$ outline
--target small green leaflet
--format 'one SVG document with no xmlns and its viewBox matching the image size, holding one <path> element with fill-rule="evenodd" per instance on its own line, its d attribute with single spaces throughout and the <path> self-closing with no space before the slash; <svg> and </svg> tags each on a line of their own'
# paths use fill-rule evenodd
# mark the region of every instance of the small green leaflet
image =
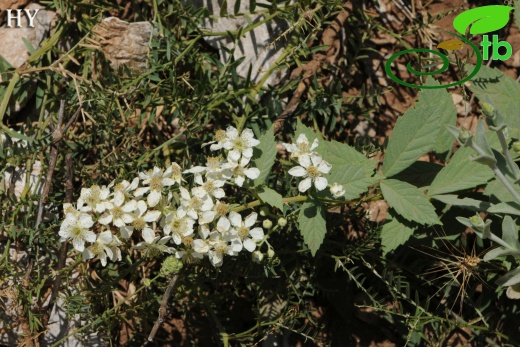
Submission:
<svg viewBox="0 0 520 347">
<path fill-rule="evenodd" d="M 384 224 L 381 231 L 381 240 L 383 255 L 385 255 L 390 252 L 394 250 L 399 246 L 405 243 L 413 234 L 416 228 L 412 228 L 408 226 L 394 218 L 390 221 Z"/>
<path fill-rule="evenodd" d="M 305 202 L 302 206 L 298 218 L 299 228 L 305 242 L 311 251 L 311 254 L 314 256 L 321 245 L 327 231 L 326 226 L 325 214 L 318 199 L 313 201 Z"/>
<path fill-rule="evenodd" d="M 253 167 L 259 168 L 260 172 L 259 177 L 254 180 L 255 187 L 264 183 L 271 171 L 271 169 L 275 161 L 276 155 L 277 154 L 276 145 L 274 134 L 274 126 L 271 126 L 271 128 L 259 138 L 260 144 L 253 149 L 254 152 L 253 157 L 255 158 L 253 161 Z"/>
<path fill-rule="evenodd" d="M 277 192 L 276 191 L 265 186 L 260 186 L 258 189 L 258 195 L 262 201 L 268 204 L 273 207 L 277 208 L 281 211 L 283 212 L 283 197 Z"/>
<path fill-rule="evenodd" d="M 437 217 L 434 206 L 430 203 L 425 195 L 418 189 L 414 186 L 408 183 L 392 179 L 385 179 L 380 184 L 383 195 L 388 204 L 400 215 L 406 219 L 412 221 L 422 224 L 430 225 L 435 224 L 442 224 Z"/>
<path fill-rule="evenodd" d="M 408 109 L 403 116 L 398 119 L 396 124 L 390 137 L 388 146 L 386 150 L 382 170 L 385 176 L 390 177 L 395 175 L 407 168 L 421 156 L 434 148 L 438 151 L 446 151 L 453 142 L 444 126 L 446 124 L 450 124 L 455 125 L 456 110 L 451 97 L 445 89 L 429 89 L 420 91 L 419 99 L 414 106 Z M 429 79 L 427 84 L 438 85 L 436 81 Z"/>
</svg>

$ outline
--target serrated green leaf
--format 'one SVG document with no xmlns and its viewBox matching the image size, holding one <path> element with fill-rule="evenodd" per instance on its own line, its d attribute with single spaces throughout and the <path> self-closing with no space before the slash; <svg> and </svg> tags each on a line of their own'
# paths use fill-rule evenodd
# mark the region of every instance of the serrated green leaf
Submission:
<svg viewBox="0 0 520 347">
<path fill-rule="evenodd" d="M 346 144 L 334 141 L 329 142 L 327 141 L 320 141 L 317 149 L 316 150 L 325 160 L 333 166 L 338 165 L 344 165 L 353 163 L 357 162 L 362 163 L 370 162 L 370 160 L 364 156 L 364 155 L 353 148 Z M 371 164 L 373 169 L 376 165 Z"/>
<path fill-rule="evenodd" d="M 325 215 L 320 203 L 319 200 L 313 200 L 303 204 L 298 218 L 299 228 L 305 242 L 311 251 L 311 254 L 314 256 L 322 243 L 326 233 L 326 224 Z"/>
<path fill-rule="evenodd" d="M 414 106 L 408 109 L 403 116 L 398 119 L 396 124 L 390 137 L 388 146 L 386 150 L 382 170 L 385 176 L 389 177 L 393 176 L 407 168 L 421 156 L 437 146 L 437 140 L 439 139 L 439 150 L 445 148 L 448 143 L 440 144 L 447 139 L 447 134 L 443 134 L 442 137 L 438 138 L 440 126 L 439 122 L 451 122 L 451 115 L 454 111 L 452 100 L 444 89 L 429 89 L 420 91 L 419 99 Z M 432 84 L 439 82 L 429 82 Z"/>
<path fill-rule="evenodd" d="M 436 214 L 434 206 L 430 203 L 425 195 L 413 185 L 400 181 L 392 179 L 386 179 L 381 182 L 380 186 L 384 197 L 387 202 L 396 212 L 407 220 L 416 222 L 420 224 L 432 225 L 433 224 L 441 224 Z"/>
<path fill-rule="evenodd" d="M 510 131 L 520 128 L 520 117 L 518 117 L 518 111 L 520 108 L 520 84 L 497 68 L 490 68 L 483 65 L 475 77 L 471 80 L 470 89 L 480 101 L 484 102 L 487 95 L 492 99 L 495 107 L 500 110 Z M 470 70 L 475 66 L 469 65 Z"/>
<path fill-rule="evenodd" d="M 494 172 L 488 167 L 468 159 L 474 152 L 471 148 L 467 147 L 459 148 L 448 165 L 443 168 L 435 178 L 428 191 L 429 196 L 439 195 L 476 187 L 485 183 L 494 177 Z"/>
<path fill-rule="evenodd" d="M 262 201 L 268 204 L 273 207 L 277 208 L 281 211 L 283 212 L 283 197 L 277 192 L 276 191 L 265 186 L 262 186 L 258 188 L 258 195 Z"/>
<path fill-rule="evenodd" d="M 445 194 L 447 195 L 436 195 L 431 197 L 431 198 L 442 202 L 448 205 L 464 208 L 470 211 L 477 212 L 486 212 L 492 205 L 488 202 L 478 200 L 469 198 L 463 198 L 461 199 L 456 195 Z"/>
<path fill-rule="evenodd" d="M 271 171 L 271 169 L 274 164 L 277 152 L 276 148 L 276 144 L 274 134 L 274 126 L 270 126 L 272 127 L 267 131 L 259 138 L 260 144 L 253 149 L 253 166 L 259 169 L 260 171 L 259 177 L 254 180 L 255 187 L 256 186 L 263 184 Z"/>
<path fill-rule="evenodd" d="M 407 168 L 399 173 L 394 178 L 411 184 L 417 187 L 429 186 L 444 166 L 431 162 L 417 161 Z"/>
<path fill-rule="evenodd" d="M 393 220 L 384 224 L 381 231 L 381 242 L 384 255 L 394 250 L 399 246 L 405 243 L 413 234 L 416 228 L 412 228 L 408 226 L 394 218 Z"/>
</svg>

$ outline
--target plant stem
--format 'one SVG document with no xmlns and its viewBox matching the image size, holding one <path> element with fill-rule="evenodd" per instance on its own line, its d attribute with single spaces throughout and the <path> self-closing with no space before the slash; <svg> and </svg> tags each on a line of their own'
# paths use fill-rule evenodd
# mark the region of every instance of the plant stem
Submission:
<svg viewBox="0 0 520 347">
<path fill-rule="evenodd" d="M 496 164 L 494 164 L 490 166 L 496 176 L 519 203 L 520 203 L 520 196 L 504 175 L 500 170 Z"/>
<path fill-rule="evenodd" d="M 260 200 L 255 200 L 255 201 L 239 206 L 231 210 L 235 212 L 240 212 L 244 210 L 256 207 L 262 204 L 264 202 Z M 309 198 L 306 196 L 298 195 L 298 196 L 286 198 L 283 199 L 283 203 L 300 202 L 306 201 Z"/>
<path fill-rule="evenodd" d="M 149 335 L 148 340 L 149 342 L 153 341 L 153 339 L 158 329 L 163 321 L 164 317 L 166 313 L 168 301 L 170 297 L 175 286 L 177 280 L 179 276 L 178 274 L 175 274 L 172 278 L 162 298 L 160 306 L 159 311 L 158 317 Z"/>
<path fill-rule="evenodd" d="M 506 159 L 508 165 L 512 171 L 515 177 L 515 180 L 519 178 L 520 171 L 517 164 L 514 161 L 508 148 L 505 136 L 503 132 L 503 130 L 499 130 L 496 132 L 502 147 L 504 155 Z"/>
</svg>

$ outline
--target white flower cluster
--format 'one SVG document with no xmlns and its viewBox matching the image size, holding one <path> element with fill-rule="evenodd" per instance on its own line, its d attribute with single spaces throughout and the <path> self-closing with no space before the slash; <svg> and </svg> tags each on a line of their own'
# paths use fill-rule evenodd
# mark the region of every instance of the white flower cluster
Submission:
<svg viewBox="0 0 520 347">
<path fill-rule="evenodd" d="M 259 169 L 247 167 L 253 155 L 253 147 L 259 144 L 250 129 L 245 129 L 241 134 L 233 127 L 228 127 L 226 131 L 218 130 L 214 141 L 210 143 L 212 152 L 224 149 L 227 154 L 225 159 L 221 156 L 209 157 L 205 166 L 197 166 L 183 172 L 180 166 L 175 163 L 165 170 L 156 167 L 148 172 L 141 172 L 132 182 L 124 181 L 120 183 L 102 187 L 95 185 L 90 188 L 83 188 L 75 207 L 71 204 L 64 204 L 65 218 L 61 225 L 59 233 L 62 242 L 72 240 L 73 248 L 82 253 L 84 261 L 98 257 L 104 267 L 109 257 L 112 261 L 121 260 L 121 239 L 129 239 L 134 231 L 140 233 L 143 240 L 133 247 L 142 251 L 146 257 L 155 257 L 165 253 L 170 253 L 188 262 L 204 258 L 206 255 L 214 266 L 221 266 L 225 255 L 236 256 L 244 249 L 250 252 L 255 250 L 258 242 L 264 240 L 264 233 L 262 227 L 254 227 L 257 220 L 257 214 L 253 212 L 244 218 L 238 213 L 230 210 L 229 205 L 222 200 L 226 195 L 223 185 L 233 183 L 241 188 L 246 178 L 255 179 L 260 175 Z M 188 189 L 183 175 L 194 174 L 194 187 Z M 91 243 L 87 248 L 85 242 Z"/>
<path fill-rule="evenodd" d="M 318 191 L 324 190 L 328 185 L 328 179 L 323 176 L 329 174 L 332 167 L 329 163 L 324 160 L 321 155 L 314 151 L 318 146 L 318 140 L 317 138 L 310 144 L 305 134 L 301 133 L 298 137 L 296 143 L 291 144 L 283 143 L 283 145 L 287 151 L 291 153 L 291 159 L 297 159 L 300 165 L 294 167 L 289 170 L 290 175 L 303 178 L 298 185 L 298 190 L 303 193 L 307 191 L 313 184 Z M 337 198 L 342 196 L 345 194 L 344 187 L 334 182 L 330 189 L 332 195 Z"/>
</svg>

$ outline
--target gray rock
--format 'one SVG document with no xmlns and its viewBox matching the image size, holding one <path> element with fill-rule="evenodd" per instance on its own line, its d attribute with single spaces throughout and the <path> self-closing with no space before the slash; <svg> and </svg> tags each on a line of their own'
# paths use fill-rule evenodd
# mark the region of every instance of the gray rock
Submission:
<svg viewBox="0 0 520 347">
<path fill-rule="evenodd" d="M 234 49 L 233 55 L 236 60 L 245 56 L 245 60 L 237 68 L 238 75 L 245 78 L 248 73 L 250 66 L 252 66 L 251 78 L 255 83 L 259 82 L 266 72 L 276 61 L 280 56 L 290 34 L 284 35 L 288 28 L 288 23 L 283 20 L 275 19 L 263 24 L 248 32 L 235 43 L 229 35 L 206 37 L 205 39 L 211 46 L 220 51 L 221 55 L 221 60 L 224 64 L 229 58 L 229 54 L 222 48 L 224 47 L 230 50 Z M 196 0 L 182 2 L 186 5 L 191 4 L 197 7 L 207 7 L 212 17 L 205 19 L 201 29 L 209 30 L 213 32 L 220 32 L 233 31 L 241 28 L 245 28 L 264 19 L 264 15 L 254 14 L 249 15 L 249 20 L 244 16 L 217 18 L 221 11 L 222 0 Z M 283 79 L 283 73 L 272 73 L 265 82 L 270 85 L 276 85 Z M 249 1 L 241 1 L 239 13 L 250 13 Z M 230 14 L 234 12 L 235 1 L 227 1 L 227 9 Z M 269 2 L 259 0 L 256 4 L 269 4 Z M 257 6 L 257 10 L 262 9 Z"/>
</svg>

